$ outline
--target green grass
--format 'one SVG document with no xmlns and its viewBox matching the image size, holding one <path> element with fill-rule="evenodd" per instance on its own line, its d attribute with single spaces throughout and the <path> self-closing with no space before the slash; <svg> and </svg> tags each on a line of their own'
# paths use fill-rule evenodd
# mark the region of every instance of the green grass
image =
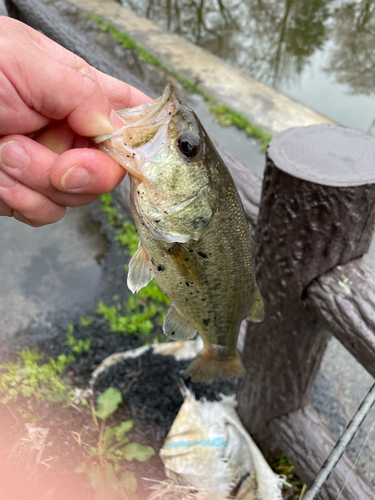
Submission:
<svg viewBox="0 0 375 500">
<path fill-rule="evenodd" d="M 19 358 L 15 363 L 10 362 L 0 366 L 0 401 L 5 404 L 12 400 L 16 400 L 21 396 L 28 399 L 34 397 L 41 402 L 45 400 L 58 403 L 68 403 L 72 401 L 74 397 L 74 393 L 65 382 L 62 377 L 62 373 L 67 364 L 74 361 L 74 355 L 60 355 L 56 360 L 52 359 L 47 363 L 43 363 L 44 354 L 35 350 L 23 349 L 19 354 Z"/>
<path fill-rule="evenodd" d="M 101 26 L 100 27 L 103 32 L 107 32 L 111 34 L 117 43 L 121 45 L 124 49 L 132 49 L 136 51 L 140 60 L 147 63 L 157 66 L 163 67 L 161 61 L 159 60 L 134 41 L 134 40 L 124 33 L 120 31 L 113 26 L 105 22 L 97 16 L 90 13 L 86 15 Z"/>
<path fill-rule="evenodd" d="M 170 70 L 159 60 L 138 44 L 130 37 L 113 26 L 105 22 L 100 17 L 87 12 L 87 16 L 97 23 L 102 31 L 110 33 L 118 44 L 127 49 L 133 49 L 137 54 L 140 60 L 155 66 L 160 67 L 170 74 L 186 88 L 192 92 L 199 94 L 205 99 L 211 112 L 215 115 L 221 125 L 226 126 L 234 126 L 241 130 L 244 130 L 248 136 L 255 137 L 260 141 L 262 150 L 265 150 L 272 136 L 266 133 L 250 121 L 243 115 L 235 111 L 227 105 L 221 104 L 215 99 L 204 91 L 194 82 L 176 72 Z"/>
<path fill-rule="evenodd" d="M 90 349 L 91 343 L 91 339 L 85 339 L 87 340 L 80 339 L 76 339 L 73 334 L 74 330 L 74 328 L 73 324 L 69 324 L 68 326 L 68 330 L 66 333 L 66 337 L 67 339 L 65 343 L 67 345 L 71 348 L 72 351 L 78 354 L 82 354 Z"/>
</svg>

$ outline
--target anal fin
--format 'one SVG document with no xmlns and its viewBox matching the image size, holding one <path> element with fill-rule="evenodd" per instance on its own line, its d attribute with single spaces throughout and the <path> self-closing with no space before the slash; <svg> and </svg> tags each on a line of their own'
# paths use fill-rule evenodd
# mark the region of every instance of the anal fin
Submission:
<svg viewBox="0 0 375 500">
<path fill-rule="evenodd" d="M 142 288 L 150 282 L 152 278 L 147 255 L 141 243 L 140 243 L 137 250 L 131 259 L 129 265 L 129 271 L 127 279 L 127 284 L 129 289 L 134 293 L 138 292 Z"/>
<path fill-rule="evenodd" d="M 168 310 L 164 320 L 163 327 L 163 333 L 168 337 L 175 340 L 188 340 L 192 339 L 196 336 L 197 330 L 189 324 L 187 320 L 183 317 L 176 307 L 172 303 Z"/>
<path fill-rule="evenodd" d="M 254 300 L 248 316 L 247 319 L 253 322 L 262 322 L 264 319 L 264 304 L 259 290 L 257 286 L 255 286 L 255 290 L 253 296 Z"/>
</svg>

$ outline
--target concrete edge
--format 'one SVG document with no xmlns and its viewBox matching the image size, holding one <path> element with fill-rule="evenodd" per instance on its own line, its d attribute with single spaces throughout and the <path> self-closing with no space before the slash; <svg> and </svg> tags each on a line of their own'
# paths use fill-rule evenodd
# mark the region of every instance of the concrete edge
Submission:
<svg viewBox="0 0 375 500">
<path fill-rule="evenodd" d="M 274 134 L 294 126 L 306 126 L 324 123 L 329 125 L 338 123 L 318 113 L 269 86 L 255 80 L 243 72 L 230 66 L 218 58 L 178 36 L 165 31 L 148 19 L 141 18 L 131 11 L 110 0 L 73 0 L 74 4 L 83 11 L 94 14 L 128 35 L 137 43 L 162 62 L 168 70 L 177 72 L 193 82 L 198 74 L 200 81 L 199 87 L 205 92 L 243 115 L 254 124 L 270 134 Z"/>
</svg>

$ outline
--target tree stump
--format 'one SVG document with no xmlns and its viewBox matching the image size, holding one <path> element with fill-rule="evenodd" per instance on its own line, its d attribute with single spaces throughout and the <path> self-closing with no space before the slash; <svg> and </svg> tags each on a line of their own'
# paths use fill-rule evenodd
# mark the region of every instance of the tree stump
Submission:
<svg viewBox="0 0 375 500">
<path fill-rule="evenodd" d="M 364 254 L 369 248 L 375 224 L 375 138 L 364 133 L 331 125 L 292 128 L 273 137 L 267 152 L 260 211 L 255 234 L 257 281 L 265 303 L 265 320 L 262 324 L 248 323 L 242 356 L 247 372 L 239 387 L 239 413 L 247 429 L 256 436 L 263 450 L 267 450 L 267 422 L 297 410 L 309 403 L 311 390 L 330 335 L 319 316 L 305 307 L 303 300 L 304 289 L 316 278 L 336 265 L 345 263 Z"/>
</svg>

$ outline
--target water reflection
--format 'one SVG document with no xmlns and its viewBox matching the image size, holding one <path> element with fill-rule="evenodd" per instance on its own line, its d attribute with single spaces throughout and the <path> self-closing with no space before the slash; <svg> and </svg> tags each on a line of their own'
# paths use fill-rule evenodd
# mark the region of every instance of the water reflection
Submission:
<svg viewBox="0 0 375 500">
<path fill-rule="evenodd" d="M 123 5 L 131 9 L 141 16 L 149 18 L 166 29 L 178 34 L 246 71 L 255 78 L 275 86 L 297 79 L 317 51 L 328 50 L 328 61 L 323 70 L 335 78 L 336 82 L 346 84 L 352 93 L 369 95 L 374 92 L 375 60 L 375 0 L 223 0 L 122 0 Z M 327 44 L 328 39 L 334 42 Z"/>
<path fill-rule="evenodd" d="M 324 69 L 329 73 L 334 74 L 336 80 L 340 83 L 346 84 L 352 93 L 369 95 L 375 93 L 375 1 L 371 0 L 364 0 L 357 2 L 349 2 L 334 10 L 332 17 L 332 26 L 331 30 L 335 45 L 332 51 L 330 66 Z"/>
</svg>

